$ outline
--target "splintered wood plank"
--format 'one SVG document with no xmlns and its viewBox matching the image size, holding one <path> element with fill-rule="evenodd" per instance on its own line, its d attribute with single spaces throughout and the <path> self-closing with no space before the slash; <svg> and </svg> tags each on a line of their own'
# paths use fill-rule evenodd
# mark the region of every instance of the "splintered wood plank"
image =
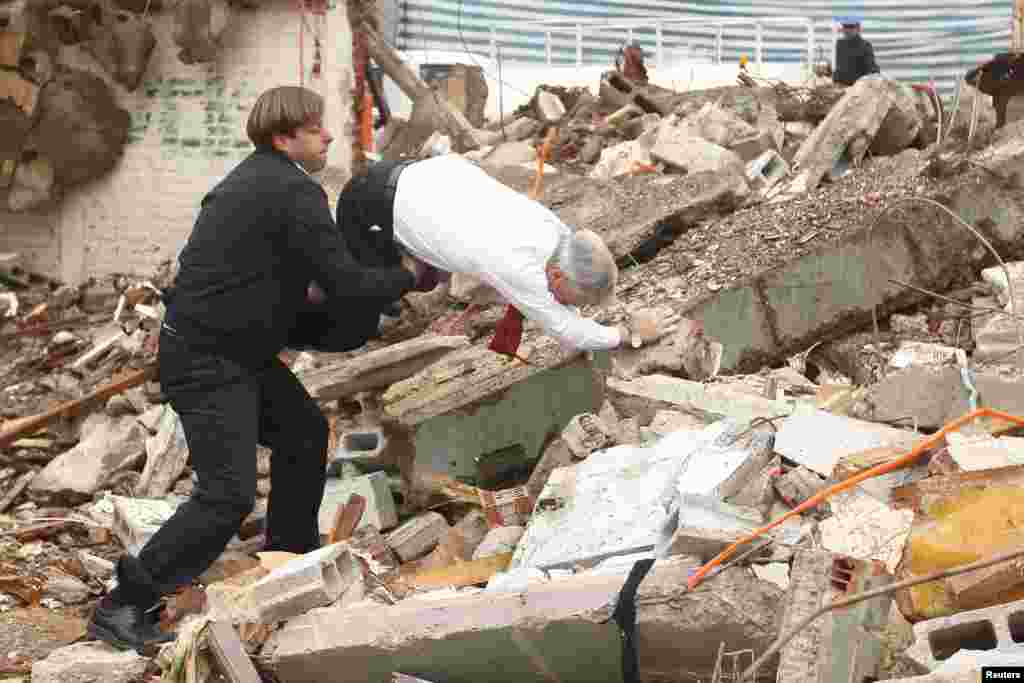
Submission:
<svg viewBox="0 0 1024 683">
<path fill-rule="evenodd" d="M 349 539 L 354 532 L 362 518 L 367 504 L 366 499 L 358 494 L 352 493 L 346 504 L 339 504 L 336 515 L 334 526 L 329 536 L 329 543 L 331 544 Z"/>
<path fill-rule="evenodd" d="M 460 562 L 441 568 L 418 573 L 404 578 L 406 584 L 417 587 L 462 587 L 485 583 L 496 574 L 507 569 L 512 560 L 513 552 L 508 552 L 489 557 L 467 562 Z"/>
</svg>

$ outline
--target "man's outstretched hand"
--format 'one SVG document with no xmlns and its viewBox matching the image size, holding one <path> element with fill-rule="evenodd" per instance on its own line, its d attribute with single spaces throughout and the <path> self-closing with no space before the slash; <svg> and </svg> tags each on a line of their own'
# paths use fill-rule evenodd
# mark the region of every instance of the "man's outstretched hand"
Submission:
<svg viewBox="0 0 1024 683">
<path fill-rule="evenodd" d="M 666 335 L 671 333 L 677 329 L 677 324 L 681 318 L 680 314 L 674 313 L 659 316 L 653 309 L 641 309 L 631 314 L 628 327 L 629 335 L 623 339 L 623 345 L 638 348 L 639 346 L 652 344 Z"/>
</svg>

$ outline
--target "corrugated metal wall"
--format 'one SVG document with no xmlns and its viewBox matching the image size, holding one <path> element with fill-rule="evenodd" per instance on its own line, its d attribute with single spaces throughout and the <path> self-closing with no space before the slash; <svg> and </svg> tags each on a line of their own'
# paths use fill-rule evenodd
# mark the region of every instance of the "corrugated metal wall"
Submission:
<svg viewBox="0 0 1024 683">
<path fill-rule="evenodd" d="M 816 59 L 832 57 L 832 19 L 851 15 L 863 17 L 865 36 L 873 43 L 880 66 L 889 77 L 912 81 L 936 80 L 947 91 L 964 71 L 998 51 L 1005 51 L 1009 44 L 1013 0 L 871 0 L 830 2 L 826 0 L 732 0 L 728 2 L 655 0 L 397 0 L 397 42 L 400 49 L 470 50 L 487 56 L 491 51 L 492 27 L 501 46 L 500 57 L 508 61 L 545 62 L 544 29 L 523 26 L 538 19 L 587 20 L 626 20 L 660 18 L 707 20 L 693 24 L 664 26 L 662 44 L 667 63 L 712 60 L 716 54 L 716 19 L 751 19 L 748 23 L 725 26 L 720 49 L 724 62 L 735 62 L 742 55 L 754 56 L 756 37 L 755 19 L 790 16 L 811 18 L 815 28 Z M 763 59 L 767 62 L 799 63 L 806 60 L 808 36 L 806 26 L 768 23 L 763 26 Z M 610 30 L 588 25 L 583 32 L 583 63 L 610 63 L 615 50 L 627 36 L 626 29 Z M 573 28 L 552 34 L 552 62 L 567 65 L 577 62 L 577 39 Z M 636 29 L 633 35 L 653 57 L 656 43 L 654 26 Z"/>
</svg>

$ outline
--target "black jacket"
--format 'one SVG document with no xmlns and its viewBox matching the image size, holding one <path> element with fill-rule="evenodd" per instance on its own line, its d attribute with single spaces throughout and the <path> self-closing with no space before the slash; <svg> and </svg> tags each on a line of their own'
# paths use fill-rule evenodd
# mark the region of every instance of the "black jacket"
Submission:
<svg viewBox="0 0 1024 683">
<path fill-rule="evenodd" d="M 197 222 L 181 255 L 179 273 L 165 299 L 167 306 L 166 322 L 190 345 L 255 367 L 267 363 L 284 348 L 309 346 L 334 351 L 356 348 L 376 334 L 380 310 L 414 287 L 414 276 L 400 267 L 372 269 L 359 266 L 353 259 L 330 213 L 325 191 L 286 156 L 271 149 L 259 149 L 244 160 L 204 197 Z M 327 304 L 316 308 L 305 301 L 309 282 L 316 281 L 327 295 Z"/>
<path fill-rule="evenodd" d="M 833 77 L 835 83 L 843 85 L 852 85 L 860 78 L 866 75 L 879 72 L 871 43 L 858 34 L 841 37 L 836 44 L 836 67 Z"/>
</svg>

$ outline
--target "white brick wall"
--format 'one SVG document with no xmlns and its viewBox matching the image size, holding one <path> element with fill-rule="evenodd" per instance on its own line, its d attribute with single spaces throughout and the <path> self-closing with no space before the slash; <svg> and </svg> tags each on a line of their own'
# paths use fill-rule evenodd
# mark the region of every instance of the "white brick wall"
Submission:
<svg viewBox="0 0 1024 683">
<path fill-rule="evenodd" d="M 121 105 L 133 115 L 133 132 L 122 159 L 109 175 L 70 190 L 56 208 L 43 214 L 16 214 L 0 211 L 0 252 L 18 251 L 33 269 L 53 274 L 70 283 L 109 273 L 150 274 L 160 262 L 176 257 L 193 226 L 202 196 L 252 149 L 234 144 L 245 139 L 244 124 L 257 94 L 272 86 L 299 83 L 299 17 L 291 0 L 270 0 L 258 10 L 237 10 L 224 33 L 220 61 L 209 65 L 183 65 L 177 58 L 177 47 L 172 43 L 173 18 L 168 10 L 152 17 L 158 43 L 141 86 L 132 94 L 115 85 Z M 336 137 L 329 154 L 332 205 L 341 181 L 349 177 L 351 146 L 350 104 L 351 72 L 351 38 L 343 1 L 327 13 L 323 57 L 323 93 L 327 100 L 327 123 Z M 78 48 L 68 48 L 65 61 L 102 74 L 92 59 Z M 312 38 L 307 30 L 305 38 L 307 72 L 312 60 Z M 226 156 L 214 156 L 216 149 L 226 149 Z"/>
</svg>

